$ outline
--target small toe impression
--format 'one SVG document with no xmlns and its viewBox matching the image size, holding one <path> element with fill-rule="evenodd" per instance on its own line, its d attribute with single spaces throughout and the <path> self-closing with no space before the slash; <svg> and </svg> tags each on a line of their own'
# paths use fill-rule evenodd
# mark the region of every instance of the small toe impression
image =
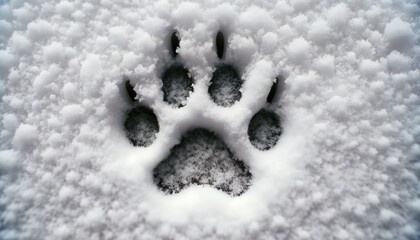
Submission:
<svg viewBox="0 0 420 240">
<path fill-rule="evenodd" d="M 193 90 L 193 81 L 189 74 L 188 70 L 183 67 L 184 66 L 178 65 L 173 65 L 167 69 L 164 73 L 162 79 L 163 84 L 162 86 L 162 90 L 164 94 L 164 98 L 163 100 L 173 106 L 177 107 L 181 107 L 185 105 L 188 97 Z"/>
<path fill-rule="evenodd" d="M 146 147 L 152 144 L 156 138 L 156 134 L 159 130 L 159 126 L 157 118 L 153 111 L 149 108 L 141 106 L 134 108 L 128 112 L 128 116 L 124 123 L 126 134 L 129 139 L 134 146 Z"/>
<path fill-rule="evenodd" d="M 238 160 L 232 153 L 224 142 L 216 135 L 212 132 L 205 129 L 198 128 L 187 132 L 182 138 L 180 143 L 172 148 L 169 157 L 157 165 L 154 170 L 154 182 L 163 192 L 171 194 L 180 192 L 183 189 L 191 185 L 209 185 L 223 191 L 232 196 L 238 196 L 245 192 L 249 187 L 252 176 L 247 165 L 242 161 Z"/>
<path fill-rule="evenodd" d="M 266 150 L 270 149 L 275 146 L 280 137 L 282 133 L 282 129 L 280 121 L 280 117 L 275 113 L 271 111 L 265 109 L 261 109 L 260 111 L 253 116 L 250 122 L 248 129 L 248 134 L 250 141 L 257 149 L 262 150 Z"/>
<path fill-rule="evenodd" d="M 209 94 L 215 103 L 220 106 L 228 107 L 234 104 L 235 102 L 241 100 L 242 94 L 240 90 L 243 82 L 236 70 L 232 65 L 224 64 L 220 64 L 216 69 L 212 76 L 211 83 L 208 90 Z"/>
</svg>

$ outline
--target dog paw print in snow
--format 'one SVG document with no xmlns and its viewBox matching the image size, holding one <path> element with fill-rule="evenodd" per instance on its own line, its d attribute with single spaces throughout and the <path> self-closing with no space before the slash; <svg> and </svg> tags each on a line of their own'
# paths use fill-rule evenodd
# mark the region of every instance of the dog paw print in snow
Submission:
<svg viewBox="0 0 420 240">
<path fill-rule="evenodd" d="M 192 126 L 185 125 L 187 130 L 182 133 L 178 142 L 173 146 L 163 146 L 170 149 L 169 153 L 153 169 L 153 182 L 160 190 L 168 194 L 178 193 L 184 189 L 194 185 L 200 185 L 211 186 L 232 196 L 239 196 L 248 190 L 252 184 L 253 178 L 252 170 L 247 162 L 238 157 L 224 140 L 220 132 L 220 128 L 209 129 L 199 122 L 212 120 L 191 116 L 189 122 L 193 121 Z M 207 93 L 216 108 L 222 110 L 227 110 L 241 101 L 244 81 L 235 64 L 225 60 L 226 40 L 223 33 L 219 32 L 215 39 L 215 48 L 219 60 L 211 77 Z M 180 41 L 177 31 L 171 35 L 171 63 L 168 63 L 161 77 L 162 83 L 163 101 L 176 111 L 186 107 L 192 101 L 189 97 L 194 93 L 194 86 L 195 80 L 187 69 L 178 55 L 177 50 L 180 46 Z M 126 135 L 133 146 L 143 148 L 148 148 L 157 140 L 161 125 L 154 109 L 137 101 L 137 93 L 128 79 L 125 83 L 125 88 L 133 106 L 128 112 L 124 124 Z M 254 113 L 248 124 L 247 133 L 250 142 L 256 151 L 266 151 L 274 147 L 282 134 L 281 118 L 274 110 L 271 104 L 276 96 L 279 78 L 276 78 L 268 92 L 265 106 Z M 195 115 L 205 116 L 207 109 L 205 108 L 195 109 Z M 231 137 L 231 142 L 236 140 Z"/>
</svg>

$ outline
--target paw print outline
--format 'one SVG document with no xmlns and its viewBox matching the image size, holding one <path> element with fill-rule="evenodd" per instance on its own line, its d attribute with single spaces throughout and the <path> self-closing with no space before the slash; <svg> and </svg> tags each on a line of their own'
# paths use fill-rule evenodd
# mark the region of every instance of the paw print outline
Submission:
<svg viewBox="0 0 420 240">
<path fill-rule="evenodd" d="M 191 185 L 204 185 L 211 186 L 232 196 L 240 196 L 252 185 L 252 171 L 245 162 L 237 158 L 220 136 L 213 131 L 203 128 L 193 128 L 183 134 L 178 144 L 172 147 L 168 156 L 157 164 L 153 170 L 153 181 L 158 188 L 168 194 L 178 193 Z M 244 82 L 233 64 L 224 59 L 227 42 L 223 33 L 219 31 L 215 38 L 215 48 L 218 59 L 218 63 L 213 72 L 208 89 L 208 93 L 214 103 L 222 108 L 229 108 L 242 98 L 241 88 Z M 162 82 L 163 101 L 175 108 L 182 108 L 187 104 L 190 93 L 194 91 L 194 80 L 187 69 L 178 58 L 178 50 L 180 46 L 179 34 L 175 31 L 170 38 L 171 53 L 172 63 L 167 66 L 160 78 Z M 266 151 L 275 146 L 283 131 L 280 116 L 273 111 L 270 106 L 275 98 L 283 80 L 280 76 L 274 80 L 267 98 L 267 105 L 253 115 L 248 125 L 248 137 L 251 144 L 260 151 Z M 125 80 L 125 88 L 133 106 L 128 112 L 124 124 L 124 129 L 127 137 L 134 147 L 149 147 L 155 140 L 160 128 L 158 119 L 152 108 L 137 103 L 136 98 L 137 94 L 129 80 Z"/>
</svg>

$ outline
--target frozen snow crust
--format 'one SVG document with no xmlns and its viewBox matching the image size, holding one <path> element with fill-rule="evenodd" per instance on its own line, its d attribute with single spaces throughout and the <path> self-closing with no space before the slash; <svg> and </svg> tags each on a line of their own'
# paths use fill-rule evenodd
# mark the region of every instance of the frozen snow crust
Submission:
<svg viewBox="0 0 420 240">
<path fill-rule="evenodd" d="M 352 0 L 341 3 L 334 1 L 235 1 L 227 4 L 222 1 L 186 2 L 170 1 L 62 1 L 61 2 L 5 1 L 0 6 L 0 93 L 1 97 L 0 172 L 0 239 L 418 239 L 420 230 L 419 178 L 420 174 L 419 25 L 419 6 L 417 1 L 384 1 Z M 194 129 L 206 129 L 223 141 L 235 157 L 242 160 L 252 175 L 248 190 L 236 197 L 206 185 L 188 187 L 176 194 L 168 194 L 156 187 L 153 174 L 155 167 L 170 155 L 171 149 L 181 143 L 184 135 Z M 218 105 L 209 90 L 213 73 L 221 62 L 215 47 L 215 37 L 219 30 L 225 33 L 227 42 L 223 62 L 234 65 L 241 81 L 240 98 L 227 107 Z M 127 136 L 124 124 L 133 105 L 125 85 L 128 78 L 134 87 L 136 104 L 152 109 L 158 123 L 153 141 L 146 147 L 134 146 Z M 193 83 L 193 91 L 172 97 L 181 107 L 164 100 L 162 75 L 174 62 L 170 46 L 173 29 L 178 31 L 180 42 L 176 60 L 188 71 Z M 277 142 L 269 150 L 260 150 L 255 141 L 265 139 L 264 134 L 254 140 L 248 136 L 250 122 L 261 109 L 268 109 L 280 116 L 283 133 Z M 267 100 L 273 80 L 282 75 L 285 80 L 269 107 Z"/>
</svg>

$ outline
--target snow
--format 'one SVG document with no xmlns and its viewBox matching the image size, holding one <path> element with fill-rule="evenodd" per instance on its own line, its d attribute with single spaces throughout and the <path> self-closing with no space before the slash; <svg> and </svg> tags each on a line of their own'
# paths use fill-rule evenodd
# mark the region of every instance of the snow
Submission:
<svg viewBox="0 0 420 240">
<path fill-rule="evenodd" d="M 411 66 L 412 60 L 410 57 L 403 54 L 397 51 L 392 51 L 387 57 L 389 70 L 395 73 L 404 72 L 409 71 Z"/>
<path fill-rule="evenodd" d="M 74 83 L 69 82 L 67 83 L 65 83 L 62 89 L 62 95 L 64 99 L 70 102 L 76 102 L 78 98 L 78 93 L 77 88 Z"/>
<path fill-rule="evenodd" d="M 38 137 L 38 132 L 37 127 L 32 125 L 26 124 L 20 124 L 18 128 L 17 128 L 12 141 L 13 144 L 16 148 L 23 149 L 27 148 L 32 147 L 36 144 L 36 141 Z"/>
<path fill-rule="evenodd" d="M 335 57 L 331 55 L 327 54 L 317 58 L 314 63 L 314 67 L 319 73 L 327 76 L 331 76 L 334 72 L 335 68 Z"/>
<path fill-rule="evenodd" d="M 60 109 L 60 113 L 64 121 L 69 124 L 75 124 L 82 120 L 82 119 L 84 116 L 84 111 L 83 107 L 77 104 L 71 104 L 63 107 L 61 111 Z"/>
<path fill-rule="evenodd" d="M 4 50 L 0 50 L 0 69 L 2 69 L 2 71 L 5 71 L 11 67 L 14 61 L 14 57 L 13 55 L 9 53 Z"/>
<path fill-rule="evenodd" d="M 18 126 L 19 125 L 19 121 L 16 115 L 14 114 L 6 114 L 3 116 L 3 120 L 2 123 L 5 130 L 10 131 L 10 132 L 15 130 Z"/>
<path fill-rule="evenodd" d="M 95 54 L 89 54 L 86 58 L 81 64 L 80 75 L 81 78 L 87 81 L 88 81 L 98 73 L 98 71 L 100 71 L 102 67 L 101 62 L 99 55 Z"/>
<path fill-rule="evenodd" d="M 346 3 L 338 3 L 329 9 L 327 15 L 328 21 L 337 28 L 341 28 L 345 26 L 349 20 L 350 19 L 351 11 Z"/>
<path fill-rule="evenodd" d="M 386 26 L 384 31 L 384 35 L 388 42 L 389 48 L 389 49 L 394 50 L 405 51 L 403 50 L 410 49 L 415 43 L 416 37 L 413 31 L 410 26 L 410 24 L 401 20 L 399 17 L 392 19 L 392 21 L 386 24 Z"/>
<path fill-rule="evenodd" d="M 311 43 L 306 40 L 302 37 L 300 37 L 293 40 L 287 45 L 286 49 L 288 54 L 292 61 L 296 63 L 296 64 L 300 64 L 304 63 L 310 53 Z"/>
<path fill-rule="evenodd" d="M 8 171 L 13 168 L 16 167 L 17 163 L 18 157 L 16 152 L 12 150 L 2 150 L 4 151 L 0 151 L 0 169 L 3 170 Z"/>
<path fill-rule="evenodd" d="M 274 49 L 275 49 L 276 46 L 278 42 L 278 38 L 277 34 L 272 32 L 268 32 L 262 36 L 261 45 L 261 50 L 266 53 L 268 53 Z"/>
<path fill-rule="evenodd" d="M 392 1 L 349 0 L 345 2 L 305 0 L 255 1 L 109 1 L 35 1 L 7 0 L 0 4 L 0 239 L 358 239 L 418 239 L 420 208 L 419 187 L 420 165 L 420 89 L 419 4 L 416 0 Z M 150 109 L 158 124 L 147 124 L 140 118 L 134 120 L 131 136 L 124 124 L 132 109 Z M 215 81 L 211 75 L 221 66 L 232 66 L 239 76 L 234 83 L 224 84 L 233 78 L 227 74 L 214 92 L 209 90 Z M 185 67 L 189 80 L 181 88 L 171 75 L 164 84 L 162 77 L 172 65 Z M 187 145 L 181 143 L 186 133 L 194 130 L 218 136 L 212 145 L 206 137 L 186 139 Z M 219 60 L 214 39 L 220 30 L 226 39 L 225 54 Z M 281 128 L 264 117 L 250 124 L 262 109 L 279 117 Z M 175 30 L 180 39 L 177 58 L 171 56 L 170 37 Z M 266 101 L 275 78 L 282 79 L 272 105 Z M 155 181 L 159 177 L 176 189 L 175 193 L 160 188 Z M 147 139 L 147 146 L 133 146 L 132 137 Z M 255 133 L 261 143 L 256 143 L 249 134 L 250 125 L 257 125 Z M 127 92 L 127 79 L 137 95 L 133 102 Z M 281 136 L 264 139 L 281 129 Z M 207 177 L 197 180 L 192 173 L 203 174 Z M 171 151 L 181 144 L 179 153 L 171 155 Z"/>
<path fill-rule="evenodd" d="M 29 23 L 27 26 L 26 34 L 28 35 L 30 39 L 36 42 L 38 41 L 45 40 L 52 36 L 54 33 L 54 29 L 52 25 L 48 22 L 44 20 L 37 20 Z"/>
<path fill-rule="evenodd" d="M 329 39 L 331 38 L 330 36 L 331 30 L 328 24 L 325 20 L 317 20 L 311 24 L 308 33 L 308 38 L 313 42 L 316 44 L 322 45 L 323 44 L 327 44 Z"/>
</svg>

